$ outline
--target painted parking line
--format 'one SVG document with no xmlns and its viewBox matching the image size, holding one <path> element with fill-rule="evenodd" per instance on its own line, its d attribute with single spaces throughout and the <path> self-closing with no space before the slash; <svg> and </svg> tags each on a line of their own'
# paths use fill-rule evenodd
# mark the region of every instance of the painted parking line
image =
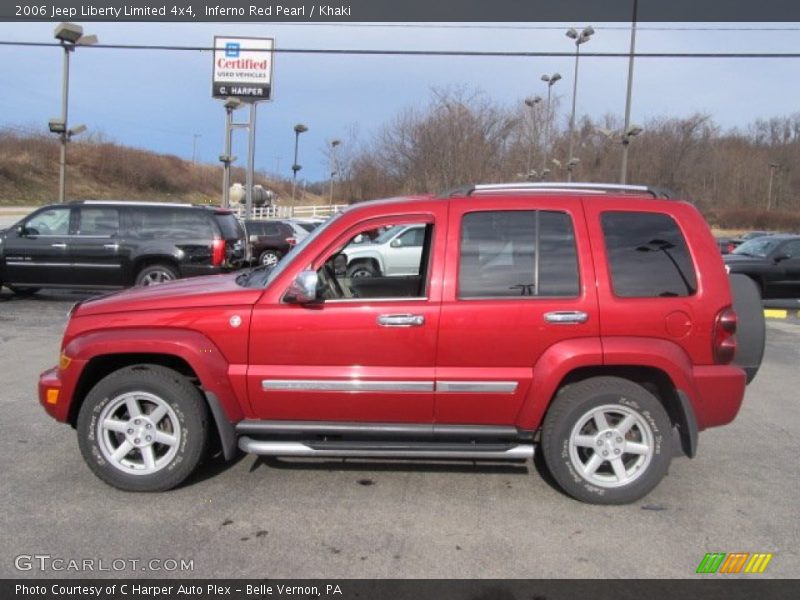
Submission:
<svg viewBox="0 0 800 600">
<path fill-rule="evenodd" d="M 782 309 L 764 309 L 764 314 L 765 318 L 773 318 L 784 319 L 788 318 L 790 310 Z M 794 313 L 795 311 L 791 311 Z"/>
</svg>

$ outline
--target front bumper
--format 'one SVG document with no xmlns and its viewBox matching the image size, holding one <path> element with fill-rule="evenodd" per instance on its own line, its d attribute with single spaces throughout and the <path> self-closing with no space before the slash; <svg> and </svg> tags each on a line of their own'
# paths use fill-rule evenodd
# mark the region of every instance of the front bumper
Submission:
<svg viewBox="0 0 800 600">
<path fill-rule="evenodd" d="M 65 369 L 54 367 L 41 373 L 38 383 L 38 392 L 39 402 L 50 416 L 61 422 L 68 422 L 70 418 L 70 410 L 79 375 L 83 369 L 86 361 L 71 359 L 69 366 Z"/>
</svg>

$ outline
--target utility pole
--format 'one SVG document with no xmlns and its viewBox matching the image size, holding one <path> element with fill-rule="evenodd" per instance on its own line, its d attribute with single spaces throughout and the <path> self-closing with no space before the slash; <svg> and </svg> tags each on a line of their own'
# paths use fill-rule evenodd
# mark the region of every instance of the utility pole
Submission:
<svg viewBox="0 0 800 600">
<path fill-rule="evenodd" d="M 336 159 L 335 148 L 342 143 L 339 139 L 335 139 L 330 142 L 329 172 L 330 170 L 329 200 L 329 206 L 333 207 L 333 198 L 334 178 L 337 174 L 338 166 Z"/>
<path fill-rule="evenodd" d="M 621 184 L 625 184 L 627 180 L 628 151 L 629 151 L 630 138 L 627 134 L 630 127 L 630 118 L 633 80 L 635 46 L 638 4 L 638 0 L 633 0 L 633 8 L 631 32 L 630 50 L 628 70 L 625 113 L 622 140 L 622 155 L 620 181 Z"/>
<path fill-rule="evenodd" d="M 780 170 L 781 166 L 779 163 L 774 162 L 769 164 L 770 172 L 768 187 L 768 193 L 766 210 L 770 211 L 772 207 L 772 201 L 773 179 L 776 171 Z"/>
<path fill-rule="evenodd" d="M 201 137 L 202 137 L 202 135 L 197 133 L 193 133 L 192 136 L 193 136 L 192 149 L 192 164 L 196 164 L 196 153 L 197 139 Z"/>
</svg>

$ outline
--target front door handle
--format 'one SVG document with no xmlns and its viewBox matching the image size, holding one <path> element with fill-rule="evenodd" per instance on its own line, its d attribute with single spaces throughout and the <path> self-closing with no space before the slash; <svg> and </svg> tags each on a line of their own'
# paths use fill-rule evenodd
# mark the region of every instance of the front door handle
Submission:
<svg viewBox="0 0 800 600">
<path fill-rule="evenodd" d="M 56 248 L 62 249 L 66 249 L 67 246 L 66 243 L 55 243 L 51 244 L 51 247 Z"/>
<path fill-rule="evenodd" d="M 425 317 L 422 315 L 406 314 L 387 314 L 378 316 L 377 321 L 378 324 L 385 327 L 411 327 L 422 326 L 425 321 Z"/>
<path fill-rule="evenodd" d="M 588 313 L 581 311 L 553 311 L 544 314 L 544 320 L 549 323 L 558 324 L 578 324 L 585 323 L 588 319 Z"/>
<path fill-rule="evenodd" d="M 105 244 L 102 246 L 106 249 L 118 250 L 119 246 L 119 244 L 115 243 L 111 244 Z"/>
</svg>

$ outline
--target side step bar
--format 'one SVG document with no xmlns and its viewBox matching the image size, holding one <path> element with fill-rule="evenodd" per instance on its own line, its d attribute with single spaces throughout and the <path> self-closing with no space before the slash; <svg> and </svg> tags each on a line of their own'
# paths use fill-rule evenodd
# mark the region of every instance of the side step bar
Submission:
<svg viewBox="0 0 800 600">
<path fill-rule="evenodd" d="M 262 436 L 281 435 L 332 435 L 355 436 L 388 437 L 397 438 L 402 436 L 429 438 L 438 437 L 496 438 L 519 439 L 527 434 L 513 426 L 489 425 L 416 424 L 412 423 L 366 423 L 327 421 L 276 421 L 242 420 L 235 427 L 237 434 Z"/>
<path fill-rule="evenodd" d="M 514 460 L 533 458 L 535 447 L 531 444 L 463 444 L 440 443 L 398 443 L 310 442 L 258 440 L 245 436 L 238 439 L 239 447 L 242 451 L 260 455 L 298 457 L 426 458 L 453 459 Z"/>
</svg>

